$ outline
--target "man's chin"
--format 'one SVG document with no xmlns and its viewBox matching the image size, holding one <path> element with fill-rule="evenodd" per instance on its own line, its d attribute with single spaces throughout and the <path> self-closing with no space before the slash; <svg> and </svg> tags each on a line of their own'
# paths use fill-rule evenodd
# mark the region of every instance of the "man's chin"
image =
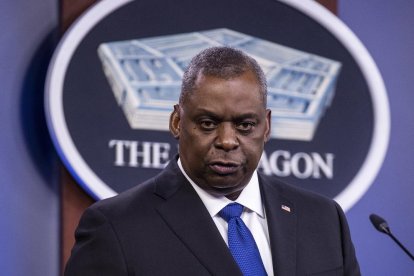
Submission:
<svg viewBox="0 0 414 276">
<path fill-rule="evenodd" d="M 214 195 L 217 196 L 223 196 L 228 197 L 235 194 L 239 195 L 246 185 L 242 185 L 238 183 L 239 184 L 220 185 L 210 186 L 209 192 Z"/>
</svg>

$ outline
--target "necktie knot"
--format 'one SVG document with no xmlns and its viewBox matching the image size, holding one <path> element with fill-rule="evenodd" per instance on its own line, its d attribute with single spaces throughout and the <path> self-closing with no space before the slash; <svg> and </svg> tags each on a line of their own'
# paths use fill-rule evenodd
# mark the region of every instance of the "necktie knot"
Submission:
<svg viewBox="0 0 414 276">
<path fill-rule="evenodd" d="M 230 219 L 240 217 L 243 211 L 243 206 L 237 203 L 230 203 L 222 209 L 219 213 L 219 214 L 227 223 Z"/>
</svg>

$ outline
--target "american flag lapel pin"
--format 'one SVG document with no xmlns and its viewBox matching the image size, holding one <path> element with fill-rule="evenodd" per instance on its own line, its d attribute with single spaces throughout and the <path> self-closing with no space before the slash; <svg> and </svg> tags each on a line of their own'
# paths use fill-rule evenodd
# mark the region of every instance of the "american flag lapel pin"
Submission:
<svg viewBox="0 0 414 276">
<path fill-rule="evenodd" d="M 291 208 L 290 207 L 285 205 L 281 205 L 281 209 L 285 211 L 290 213 L 291 212 Z"/>
</svg>

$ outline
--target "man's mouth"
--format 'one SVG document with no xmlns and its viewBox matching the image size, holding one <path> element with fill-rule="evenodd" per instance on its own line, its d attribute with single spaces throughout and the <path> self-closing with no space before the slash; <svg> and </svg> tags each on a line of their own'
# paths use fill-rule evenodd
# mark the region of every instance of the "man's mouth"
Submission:
<svg viewBox="0 0 414 276">
<path fill-rule="evenodd" d="M 210 168 L 216 173 L 220 175 L 224 175 L 233 174 L 237 172 L 240 166 L 238 163 L 232 162 L 222 162 L 218 161 L 220 162 L 211 162 L 209 165 Z"/>
</svg>

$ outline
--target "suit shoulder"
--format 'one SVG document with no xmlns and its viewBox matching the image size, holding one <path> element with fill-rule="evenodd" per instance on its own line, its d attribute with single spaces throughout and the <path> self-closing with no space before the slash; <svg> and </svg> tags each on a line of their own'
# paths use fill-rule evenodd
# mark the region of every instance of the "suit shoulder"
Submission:
<svg viewBox="0 0 414 276">
<path fill-rule="evenodd" d="M 106 216 L 112 217 L 116 217 L 122 215 L 131 211 L 132 210 L 138 210 L 147 207 L 157 200 L 155 194 L 154 196 L 155 182 L 154 178 L 152 178 L 127 190 L 113 197 L 101 200 L 96 202 L 88 208 L 91 209 L 96 210 Z"/>
<path fill-rule="evenodd" d="M 158 205 L 163 202 L 170 196 L 176 192 L 182 185 L 184 176 L 180 174 L 176 162 L 169 162 L 171 163 L 157 175 L 140 184 L 113 197 L 99 201 L 92 205 L 89 209 L 100 213 L 111 220 L 118 221 L 135 218 L 147 217 L 154 212 Z"/>
</svg>

